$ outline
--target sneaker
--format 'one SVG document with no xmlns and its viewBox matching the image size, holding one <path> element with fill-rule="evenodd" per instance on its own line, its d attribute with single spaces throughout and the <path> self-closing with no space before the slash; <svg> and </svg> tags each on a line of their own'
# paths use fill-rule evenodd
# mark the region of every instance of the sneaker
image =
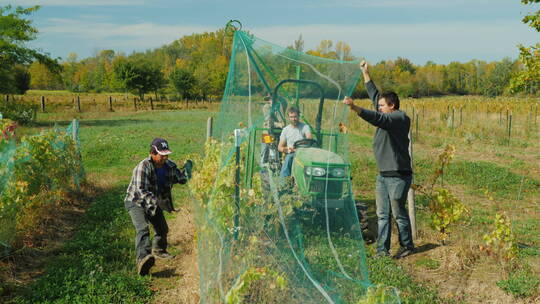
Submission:
<svg viewBox="0 0 540 304">
<path fill-rule="evenodd" d="M 144 276 L 148 274 L 150 270 L 151 267 L 154 266 L 155 262 L 155 257 L 149 254 L 142 259 L 138 261 L 137 266 L 137 270 L 139 275 Z"/>
<path fill-rule="evenodd" d="M 165 251 L 161 251 L 153 250 L 152 253 L 153 256 L 159 259 L 172 259 L 176 256 L 169 254 L 169 253 Z"/>
<path fill-rule="evenodd" d="M 396 253 L 393 257 L 395 259 L 400 259 L 410 255 L 414 252 L 414 248 L 412 248 L 400 247 Z"/>
</svg>

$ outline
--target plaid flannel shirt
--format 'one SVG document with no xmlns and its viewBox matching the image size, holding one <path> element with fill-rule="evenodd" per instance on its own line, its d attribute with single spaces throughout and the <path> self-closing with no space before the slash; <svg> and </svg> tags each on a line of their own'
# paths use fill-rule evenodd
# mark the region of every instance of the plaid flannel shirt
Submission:
<svg viewBox="0 0 540 304">
<path fill-rule="evenodd" d="M 127 194 L 125 198 L 125 203 L 132 203 L 145 209 L 146 213 L 154 216 L 158 206 L 163 209 L 170 212 L 174 210 L 172 203 L 172 198 L 171 191 L 173 184 L 177 183 L 184 184 L 188 181 L 186 170 L 178 168 L 174 162 L 167 160 L 164 166 L 167 168 L 166 173 L 166 183 L 162 189 L 158 189 L 158 183 L 154 164 L 150 157 L 148 157 L 140 162 L 133 170 L 132 178 L 127 190 Z"/>
</svg>

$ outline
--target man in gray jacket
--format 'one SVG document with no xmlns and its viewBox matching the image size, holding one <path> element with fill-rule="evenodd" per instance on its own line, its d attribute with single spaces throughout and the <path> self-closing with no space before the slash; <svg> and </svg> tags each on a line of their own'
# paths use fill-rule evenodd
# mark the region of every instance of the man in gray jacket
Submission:
<svg viewBox="0 0 540 304">
<path fill-rule="evenodd" d="M 398 259 L 410 255 L 414 250 L 411 228 L 411 224 L 406 205 L 407 194 L 412 181 L 411 159 L 408 151 L 409 141 L 408 135 L 410 127 L 410 119 L 405 113 L 399 110 L 400 102 L 396 93 L 392 92 L 380 94 L 370 77 L 367 63 L 363 60 L 360 64 L 368 94 L 373 103 L 375 111 L 362 108 L 356 105 L 351 98 L 346 97 L 343 102 L 360 117 L 369 123 L 377 127 L 374 138 L 373 147 L 377 165 L 379 170 L 376 182 L 376 201 L 378 225 L 377 256 L 389 256 L 391 233 L 391 222 L 390 213 L 394 216 L 398 227 L 400 247 L 394 257 Z"/>
</svg>

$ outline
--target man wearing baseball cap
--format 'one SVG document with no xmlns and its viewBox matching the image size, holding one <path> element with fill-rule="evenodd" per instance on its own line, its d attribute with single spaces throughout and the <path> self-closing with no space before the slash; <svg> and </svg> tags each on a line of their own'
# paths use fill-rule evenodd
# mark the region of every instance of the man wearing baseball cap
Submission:
<svg viewBox="0 0 540 304">
<path fill-rule="evenodd" d="M 150 155 L 139 163 L 134 169 L 124 202 L 126 208 L 131 217 L 136 233 L 135 243 L 137 263 L 137 270 L 139 275 L 146 275 L 155 262 L 155 258 L 170 259 L 174 257 L 167 252 L 167 239 L 168 227 L 162 210 L 169 212 L 174 211 L 171 192 L 174 183 L 185 184 L 191 176 L 191 170 L 192 164 L 190 160 L 186 162 L 183 168 L 179 169 L 175 163 L 168 159 L 168 155 L 172 153 L 166 140 L 162 138 L 155 138 L 150 144 Z M 153 226 L 155 234 L 152 245 L 150 241 L 149 223 Z"/>
</svg>

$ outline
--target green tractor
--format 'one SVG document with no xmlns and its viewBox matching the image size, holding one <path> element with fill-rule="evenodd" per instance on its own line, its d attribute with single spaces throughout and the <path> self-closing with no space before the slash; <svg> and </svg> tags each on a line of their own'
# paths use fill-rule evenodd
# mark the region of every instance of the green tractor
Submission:
<svg viewBox="0 0 540 304">
<path fill-rule="evenodd" d="M 288 83 L 305 86 L 313 86 L 318 93 L 318 104 L 312 99 L 308 106 L 317 108 L 311 111 L 314 117 L 306 117 L 302 112 L 301 120 L 309 126 L 313 135 L 313 139 L 306 139 L 298 141 L 293 145 L 296 149 L 292 170 L 292 177 L 299 196 L 305 199 L 302 209 L 315 211 L 316 214 L 323 214 L 328 211 L 338 214 L 342 212 L 347 214 L 342 218 L 349 219 L 340 224 L 349 230 L 353 225 L 350 214 L 356 211 L 351 184 L 351 164 L 338 153 L 340 138 L 345 134 L 339 133 L 339 126 L 334 126 L 333 130 L 326 130 L 322 128 L 322 120 L 324 112 L 324 91 L 321 85 L 314 81 L 295 79 L 285 79 L 278 83 L 274 89 L 272 96 L 272 108 L 268 128 L 256 128 L 250 133 L 246 171 L 248 187 L 251 187 L 251 177 L 254 173 L 255 147 L 258 133 L 265 134 L 272 139 L 263 144 L 261 163 L 261 171 L 264 188 L 267 178 L 266 174 L 272 174 L 277 175 L 281 166 L 281 156 L 277 149 L 281 128 L 275 127 L 277 120 L 284 126 L 287 103 L 286 98 L 279 95 L 280 89 L 283 85 Z M 300 108 L 300 103 L 297 97 L 295 105 Z"/>
</svg>

